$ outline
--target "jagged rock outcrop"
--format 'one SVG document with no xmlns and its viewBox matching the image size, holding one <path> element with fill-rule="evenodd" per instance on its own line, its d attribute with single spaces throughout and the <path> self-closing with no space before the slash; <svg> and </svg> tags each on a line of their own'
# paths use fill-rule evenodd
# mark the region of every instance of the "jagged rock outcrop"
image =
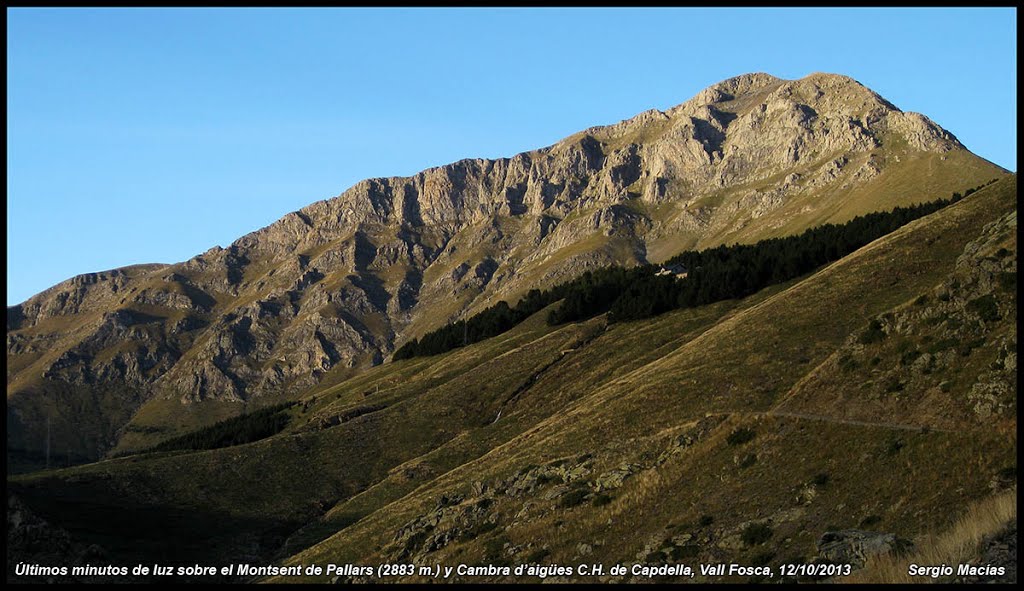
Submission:
<svg viewBox="0 0 1024 591">
<path fill-rule="evenodd" d="M 834 564 L 848 564 L 855 568 L 862 568 L 869 557 L 894 553 L 904 553 L 914 546 L 911 542 L 898 537 L 894 534 L 851 529 L 827 532 L 821 536 L 817 543 L 818 553 L 819 558 L 827 563 Z"/>
<path fill-rule="evenodd" d="M 1015 518 L 1001 531 L 994 535 L 986 536 L 979 545 L 979 559 L 973 564 L 994 569 L 1002 568 L 1002 576 L 978 575 L 968 575 L 955 577 L 952 582 L 970 584 L 989 583 L 1012 584 L 1017 583 L 1017 569 L 1018 565 L 1017 550 L 1017 524 Z"/>
<path fill-rule="evenodd" d="M 650 110 L 614 125 L 591 128 L 545 148 L 498 160 L 466 159 L 407 177 L 365 179 L 335 198 L 316 202 L 234 242 L 175 265 L 143 265 L 76 277 L 8 309 L 8 418 L 22 435 L 8 447 L 38 450 L 44 437 L 35 416 L 72 411 L 53 406 L 49 391 L 66 385 L 115 388 L 128 384 L 138 393 L 131 405 L 157 399 L 192 403 L 208 400 L 244 402 L 270 398 L 313 385 L 332 371 L 381 363 L 406 340 L 502 300 L 515 300 L 528 289 L 550 285 L 599 266 L 662 260 L 686 248 L 771 236 L 880 207 L 872 185 L 879 177 L 912 180 L 927 168 L 956 167 L 958 179 L 941 194 L 888 196 L 886 206 L 944 196 L 998 175 L 1001 170 L 966 151 L 956 138 L 921 115 L 903 112 L 851 78 L 823 73 L 792 81 L 751 73 L 716 84 L 668 111 Z M 97 456 L 107 449 L 82 450 Z"/>
</svg>

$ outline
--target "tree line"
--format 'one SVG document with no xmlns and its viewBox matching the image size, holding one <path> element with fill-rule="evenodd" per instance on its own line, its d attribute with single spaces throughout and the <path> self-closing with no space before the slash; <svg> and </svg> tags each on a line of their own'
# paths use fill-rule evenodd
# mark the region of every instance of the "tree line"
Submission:
<svg viewBox="0 0 1024 591">
<path fill-rule="evenodd" d="M 246 414 L 223 420 L 212 425 L 162 442 L 142 453 L 182 450 L 209 450 L 254 442 L 276 434 L 283 430 L 289 422 L 289 416 L 285 411 L 296 403 L 291 401 L 267 407 Z"/>
<path fill-rule="evenodd" d="M 513 307 L 503 301 L 467 319 L 454 322 L 407 343 L 395 352 L 393 360 L 438 354 L 501 334 L 546 307 L 561 300 L 561 305 L 550 312 L 546 321 L 551 325 L 584 320 L 607 312 L 609 323 L 649 318 L 676 309 L 689 308 L 750 295 L 768 286 L 794 279 L 841 258 L 908 223 L 953 204 L 998 179 L 942 199 L 856 217 L 843 224 L 827 224 L 809 229 L 798 235 L 762 240 L 754 244 L 724 245 L 699 251 L 686 251 L 659 265 L 646 264 L 633 267 L 608 267 L 586 272 L 579 277 L 546 290 L 532 290 Z M 665 268 L 683 270 L 684 276 L 664 272 Z"/>
</svg>

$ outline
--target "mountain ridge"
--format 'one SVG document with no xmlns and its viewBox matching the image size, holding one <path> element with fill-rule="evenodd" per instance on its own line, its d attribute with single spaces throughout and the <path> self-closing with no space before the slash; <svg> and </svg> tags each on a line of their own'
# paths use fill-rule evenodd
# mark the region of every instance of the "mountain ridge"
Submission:
<svg viewBox="0 0 1024 591">
<path fill-rule="evenodd" d="M 134 266 L 72 278 L 8 309 L 8 424 L 14 426 L 14 447 L 39 450 L 43 418 L 52 415 L 60 443 L 94 454 L 152 444 L 146 429 L 158 429 L 162 438 L 244 408 L 294 395 L 324 380 L 380 363 L 404 341 L 499 301 L 603 265 L 659 262 L 685 249 L 792 233 L 813 225 L 897 204 L 943 196 L 988 180 L 1002 170 L 970 153 L 952 136 L 923 116 L 903 112 L 849 77 L 818 73 L 792 82 L 763 74 L 742 75 L 715 84 L 667 111 L 649 110 L 615 124 L 590 128 L 546 147 L 500 159 L 465 159 L 408 176 L 365 179 L 336 197 L 311 204 L 268 225 L 178 264 Z M 75 390 L 102 390 L 100 407 L 118 417 L 84 436 L 56 400 L 76 397 Z M 206 413 L 184 412 L 180 408 L 206 401 L 219 408 Z M 920 184 L 907 192 L 888 189 Z"/>
</svg>

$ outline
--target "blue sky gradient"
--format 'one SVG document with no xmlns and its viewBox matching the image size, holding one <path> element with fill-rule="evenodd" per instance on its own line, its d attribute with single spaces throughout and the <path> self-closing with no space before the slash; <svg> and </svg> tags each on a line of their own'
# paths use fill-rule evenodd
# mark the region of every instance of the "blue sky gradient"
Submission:
<svg viewBox="0 0 1024 591">
<path fill-rule="evenodd" d="M 710 84 L 743 73 L 759 71 L 794 79 L 819 70 L 850 75 L 905 110 L 922 112 L 953 133 L 972 151 L 1010 170 L 1016 170 L 1016 9 L 295 9 L 8 9 L 7 303 L 11 305 L 76 274 L 147 262 L 178 262 L 238 238 L 312 202 L 337 195 L 362 178 L 408 174 L 466 157 L 504 157 L 549 144 L 589 126 L 613 123 L 650 108 L 665 109 L 682 102 Z"/>
</svg>

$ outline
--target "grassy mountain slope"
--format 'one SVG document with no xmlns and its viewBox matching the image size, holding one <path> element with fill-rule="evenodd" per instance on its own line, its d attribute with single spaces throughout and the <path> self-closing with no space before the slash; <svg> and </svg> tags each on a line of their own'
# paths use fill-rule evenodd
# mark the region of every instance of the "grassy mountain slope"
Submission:
<svg viewBox="0 0 1024 591">
<path fill-rule="evenodd" d="M 812 275 L 744 299 L 606 327 L 600 318 L 576 325 L 547 327 L 542 313 L 506 334 L 444 355 L 385 364 L 333 385 L 323 382 L 301 398 L 284 433 L 254 443 L 210 451 L 149 454 L 14 478 L 8 485 L 29 507 L 80 537 L 109 546 L 111 552 L 144 555 L 188 530 L 194 543 L 174 545 L 175 559 L 282 559 L 285 563 L 483 563 L 664 562 L 668 560 L 779 561 L 813 556 L 816 537 L 832 527 L 873 527 L 910 537 L 951 523 L 965 503 L 987 496 L 992 478 L 1015 463 L 1015 285 L 1003 275 L 1016 260 L 1015 223 L 1016 178 L 1011 176 L 938 213 L 919 220 Z M 971 350 L 950 356 L 935 344 L 961 335 L 970 333 Z M 107 517 L 122 506 L 134 510 L 129 544 L 123 524 Z M 929 367 L 925 353 L 942 358 Z"/>
<path fill-rule="evenodd" d="M 852 527 L 863 521 L 908 536 L 948 523 L 965 503 L 986 494 L 993 475 L 1015 462 L 1015 419 L 1005 406 L 997 415 L 971 413 L 966 388 L 973 374 L 965 363 L 965 379 L 946 392 L 947 417 L 920 414 L 916 405 L 885 409 L 884 420 L 850 421 L 845 403 L 830 390 L 808 389 L 804 378 L 869 326 L 869 319 L 898 310 L 947 281 L 957 258 L 985 225 L 1014 208 L 1016 185 L 1014 178 L 997 184 L 961 204 L 914 223 L 780 293 L 717 324 L 679 348 L 602 387 L 528 433 L 445 476 L 293 558 L 293 562 L 370 562 L 396 559 L 408 550 L 393 532 L 433 511 L 440 496 L 466 495 L 465 505 L 488 497 L 487 514 L 496 516 L 502 551 L 489 557 L 486 541 L 451 544 L 429 553 L 431 561 L 482 561 L 507 555 L 514 563 L 541 549 L 557 564 L 573 560 L 636 561 L 663 547 L 671 554 L 673 536 L 689 534 L 702 558 L 752 558 L 763 550 L 735 540 L 752 519 L 769 524 L 777 541 L 769 546 L 775 557 L 811 555 L 815 538 L 832 525 Z M 519 496 L 500 491 L 504 481 L 530 464 L 541 466 L 562 458 L 581 472 L 592 494 L 601 475 L 630 463 L 641 467 L 602 508 L 559 509 L 557 502 L 530 497 L 530 507 Z M 1014 320 L 1004 304 L 1005 315 L 985 329 L 979 356 L 999 350 Z M 673 454 L 674 438 L 716 415 L 724 421 L 682 452 Z M 727 435 L 738 429 L 750 429 L 757 435 L 749 444 L 729 445 Z M 476 494 L 467 486 L 471 480 L 493 484 L 493 498 Z M 925 383 L 906 382 L 903 397 L 922 396 Z M 829 402 L 812 405 L 796 403 L 800 392 Z M 1004 248 L 1016 250 L 1013 232 L 1002 237 Z M 884 404 L 870 399 L 856 399 L 858 409 Z M 948 419 L 960 419 L 955 430 L 939 430 Z M 702 514 L 714 517 L 714 526 L 699 526 Z M 827 474 L 827 484 L 813 485 L 816 474 Z M 794 500 L 812 496 L 809 506 Z"/>
<path fill-rule="evenodd" d="M 43 466 L 48 442 L 53 466 L 138 450 L 227 417 L 297 397 L 322 383 L 333 384 L 385 361 L 404 342 L 503 300 L 513 302 L 529 289 L 553 285 L 599 266 L 660 262 L 685 249 L 791 234 L 824 222 L 842 222 L 858 214 L 949 196 L 1001 176 L 1005 171 L 968 151 L 957 139 L 921 115 L 903 112 L 849 77 L 822 73 L 785 81 L 765 74 L 748 74 L 721 82 L 666 112 L 651 110 L 618 124 L 588 129 L 548 147 L 498 160 L 467 159 L 408 177 L 364 180 L 335 198 L 314 203 L 234 242 L 173 265 L 145 265 L 75 277 L 8 310 L 8 458 L 26 470 Z"/>
</svg>

